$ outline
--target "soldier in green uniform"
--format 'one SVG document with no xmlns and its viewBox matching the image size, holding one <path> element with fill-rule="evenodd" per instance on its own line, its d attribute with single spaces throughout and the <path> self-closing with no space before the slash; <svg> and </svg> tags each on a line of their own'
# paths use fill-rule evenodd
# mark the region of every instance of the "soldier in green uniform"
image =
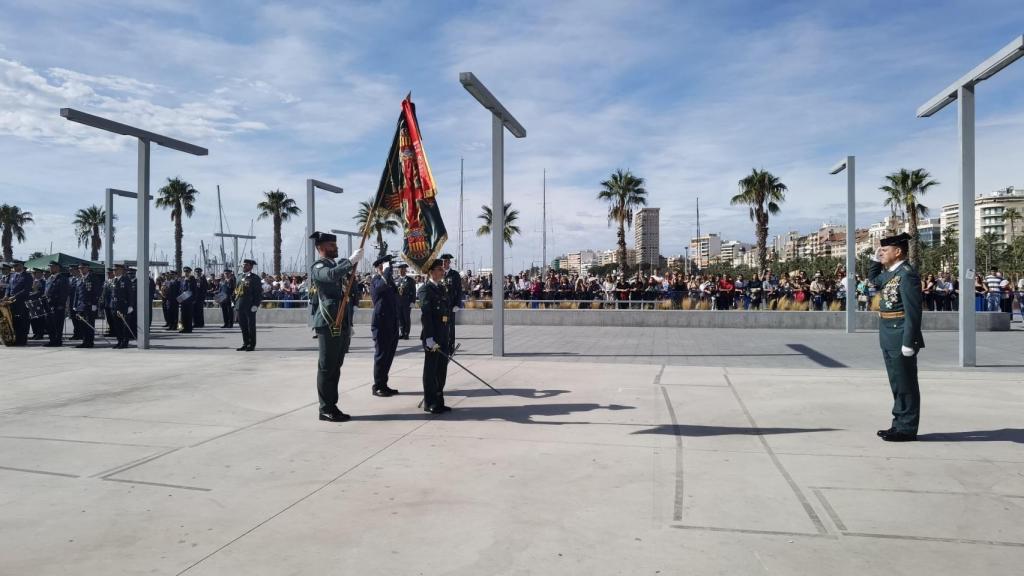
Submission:
<svg viewBox="0 0 1024 576">
<path fill-rule="evenodd" d="M 879 313 L 879 339 L 894 401 L 892 412 L 893 418 L 891 427 L 886 430 L 879 430 L 877 435 L 886 441 L 895 442 L 915 441 L 917 437 L 920 414 L 920 398 L 917 353 L 925 346 L 921 330 L 923 292 L 919 273 L 905 261 L 908 251 L 909 234 L 904 234 L 881 239 L 881 245 L 869 267 L 869 281 L 878 287 L 880 296 Z"/>
<path fill-rule="evenodd" d="M 346 260 L 335 261 L 338 255 L 336 236 L 328 233 L 314 232 L 310 237 L 315 243 L 319 256 L 312 266 L 309 277 L 311 282 L 310 301 L 313 328 L 317 334 L 319 353 L 317 376 L 317 390 L 319 402 L 319 420 L 344 423 L 351 418 L 337 407 L 340 370 L 349 347 L 352 327 L 352 309 L 347 310 L 342 324 L 337 330 L 334 325 L 336 316 L 343 300 L 349 274 L 354 273 L 355 265 L 362 259 L 363 251 L 360 247 Z"/>
<path fill-rule="evenodd" d="M 243 272 L 235 290 L 235 307 L 239 324 L 243 339 L 243 344 L 235 351 L 254 351 L 256 344 L 256 313 L 262 300 L 263 294 L 261 278 L 251 270 L 256 264 L 255 260 L 245 259 L 242 268 Z"/>
<path fill-rule="evenodd" d="M 420 336 L 425 353 L 423 373 L 423 386 L 424 394 L 423 405 L 424 411 L 434 414 L 439 414 L 452 410 L 444 404 L 443 391 L 446 380 L 448 357 L 453 351 L 453 342 L 450 326 L 452 321 L 450 299 L 443 281 L 445 272 L 441 260 L 435 260 L 428 269 L 428 280 L 419 290 L 417 295 L 421 312 L 422 331 Z"/>
</svg>

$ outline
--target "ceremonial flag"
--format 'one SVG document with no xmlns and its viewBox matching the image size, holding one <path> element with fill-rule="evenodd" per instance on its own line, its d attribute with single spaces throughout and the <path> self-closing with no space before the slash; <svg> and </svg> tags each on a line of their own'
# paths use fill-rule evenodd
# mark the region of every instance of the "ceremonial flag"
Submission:
<svg viewBox="0 0 1024 576">
<path fill-rule="evenodd" d="M 403 221 L 403 241 L 402 258 L 418 272 L 424 272 L 440 253 L 447 239 L 447 234 L 436 199 L 437 190 L 422 142 L 414 105 L 409 95 L 402 101 L 402 110 L 375 201 L 376 205 L 394 213 Z"/>
</svg>

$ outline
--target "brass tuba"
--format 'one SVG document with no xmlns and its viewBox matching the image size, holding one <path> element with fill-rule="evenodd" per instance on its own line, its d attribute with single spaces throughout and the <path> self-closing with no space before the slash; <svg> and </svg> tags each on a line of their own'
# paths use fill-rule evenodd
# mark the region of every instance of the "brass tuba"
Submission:
<svg viewBox="0 0 1024 576">
<path fill-rule="evenodd" d="M 4 346 L 14 346 L 15 342 L 14 317 L 14 313 L 11 307 L 11 302 L 8 300 L 0 300 L 0 338 Z"/>
</svg>

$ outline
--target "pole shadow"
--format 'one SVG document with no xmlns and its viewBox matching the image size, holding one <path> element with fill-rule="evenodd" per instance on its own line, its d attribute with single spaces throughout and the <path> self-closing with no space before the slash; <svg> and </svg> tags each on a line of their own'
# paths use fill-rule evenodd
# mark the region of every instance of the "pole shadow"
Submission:
<svg viewBox="0 0 1024 576">
<path fill-rule="evenodd" d="M 919 434 L 918 441 L 929 442 L 1001 442 L 1024 443 L 1024 429 L 1003 428 L 993 430 Z"/>
<path fill-rule="evenodd" d="M 693 425 L 676 425 L 666 424 L 643 430 L 636 431 L 631 434 L 656 434 L 691 437 L 705 437 L 739 435 L 746 435 L 750 436 L 826 432 L 840 430 L 833 428 L 765 428 Z"/>
</svg>

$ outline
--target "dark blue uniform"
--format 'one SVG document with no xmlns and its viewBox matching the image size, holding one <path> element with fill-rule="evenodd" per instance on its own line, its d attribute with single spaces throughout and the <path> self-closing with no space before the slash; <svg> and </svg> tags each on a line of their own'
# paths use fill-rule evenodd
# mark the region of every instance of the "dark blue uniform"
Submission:
<svg viewBox="0 0 1024 576">
<path fill-rule="evenodd" d="M 134 307 L 136 303 L 132 293 L 131 280 L 125 272 L 113 279 L 111 287 L 111 310 L 114 316 L 108 319 L 108 323 L 112 326 L 114 334 L 117 340 L 116 348 L 127 348 L 134 328 L 130 324 L 129 319 L 130 311 L 134 311 Z"/>
<path fill-rule="evenodd" d="M 197 296 L 197 283 L 194 277 L 188 276 L 180 279 L 178 283 L 179 297 L 188 294 L 188 296 L 180 301 L 180 317 L 181 333 L 190 333 L 193 331 L 194 315 L 194 306 Z"/>
<path fill-rule="evenodd" d="M 49 313 L 47 319 L 47 330 L 49 334 L 49 341 L 45 346 L 61 346 L 63 342 L 63 332 L 70 287 L 69 278 L 66 272 L 61 271 L 50 276 L 46 281 L 44 292 L 49 308 Z"/>
<path fill-rule="evenodd" d="M 24 270 L 20 272 L 14 272 L 10 274 L 3 297 L 12 300 L 11 308 L 14 326 L 15 346 L 22 346 L 27 344 L 29 325 L 29 318 L 26 303 L 32 288 L 33 281 L 29 272 Z"/>
<path fill-rule="evenodd" d="M 235 287 L 235 280 L 233 275 L 226 278 L 222 278 L 218 285 L 216 299 L 219 303 L 223 316 L 222 328 L 233 328 L 234 324 L 233 301 L 233 295 Z"/>
<path fill-rule="evenodd" d="M 198 328 L 205 327 L 205 310 L 209 287 L 209 283 L 203 274 L 199 274 L 196 278 L 196 286 L 197 290 L 195 294 L 195 298 L 193 308 L 193 325 Z"/>
<path fill-rule="evenodd" d="M 393 268 L 389 267 L 381 274 L 376 274 L 372 277 L 370 290 L 373 307 L 373 314 L 371 324 L 371 333 L 375 343 L 374 364 L 374 382 L 373 389 L 374 393 L 389 392 L 388 382 L 390 369 L 397 349 L 399 333 L 399 302 L 398 289 L 393 277 Z"/>
<path fill-rule="evenodd" d="M 83 342 L 78 347 L 89 348 L 94 346 L 95 326 L 95 321 L 99 305 L 100 294 L 102 287 L 102 283 L 98 277 L 90 273 L 78 280 L 75 286 L 74 303 L 72 321 L 79 325 L 79 333 Z"/>
<path fill-rule="evenodd" d="M 425 351 L 424 367 L 423 371 L 424 409 L 433 412 L 444 410 L 443 388 L 446 382 L 447 367 L 449 362 L 447 355 L 452 353 L 453 343 L 450 336 L 451 312 L 449 296 L 444 286 L 428 280 L 420 289 L 417 296 L 422 314 L 421 319 L 422 329 L 420 337 Z M 433 338 L 434 343 L 440 348 L 440 352 L 429 350 L 426 341 Z"/>
<path fill-rule="evenodd" d="M 451 268 L 444 275 L 443 282 L 449 306 L 450 316 L 448 324 L 449 330 L 449 340 L 453 347 L 455 342 L 455 322 L 453 314 L 456 308 L 462 308 L 464 297 L 461 275 L 455 269 Z"/>
<path fill-rule="evenodd" d="M 411 328 L 411 310 L 416 301 L 416 289 L 415 280 L 409 275 L 397 278 L 396 282 L 398 287 L 399 309 L 400 338 L 405 339 L 409 339 Z"/>
</svg>

